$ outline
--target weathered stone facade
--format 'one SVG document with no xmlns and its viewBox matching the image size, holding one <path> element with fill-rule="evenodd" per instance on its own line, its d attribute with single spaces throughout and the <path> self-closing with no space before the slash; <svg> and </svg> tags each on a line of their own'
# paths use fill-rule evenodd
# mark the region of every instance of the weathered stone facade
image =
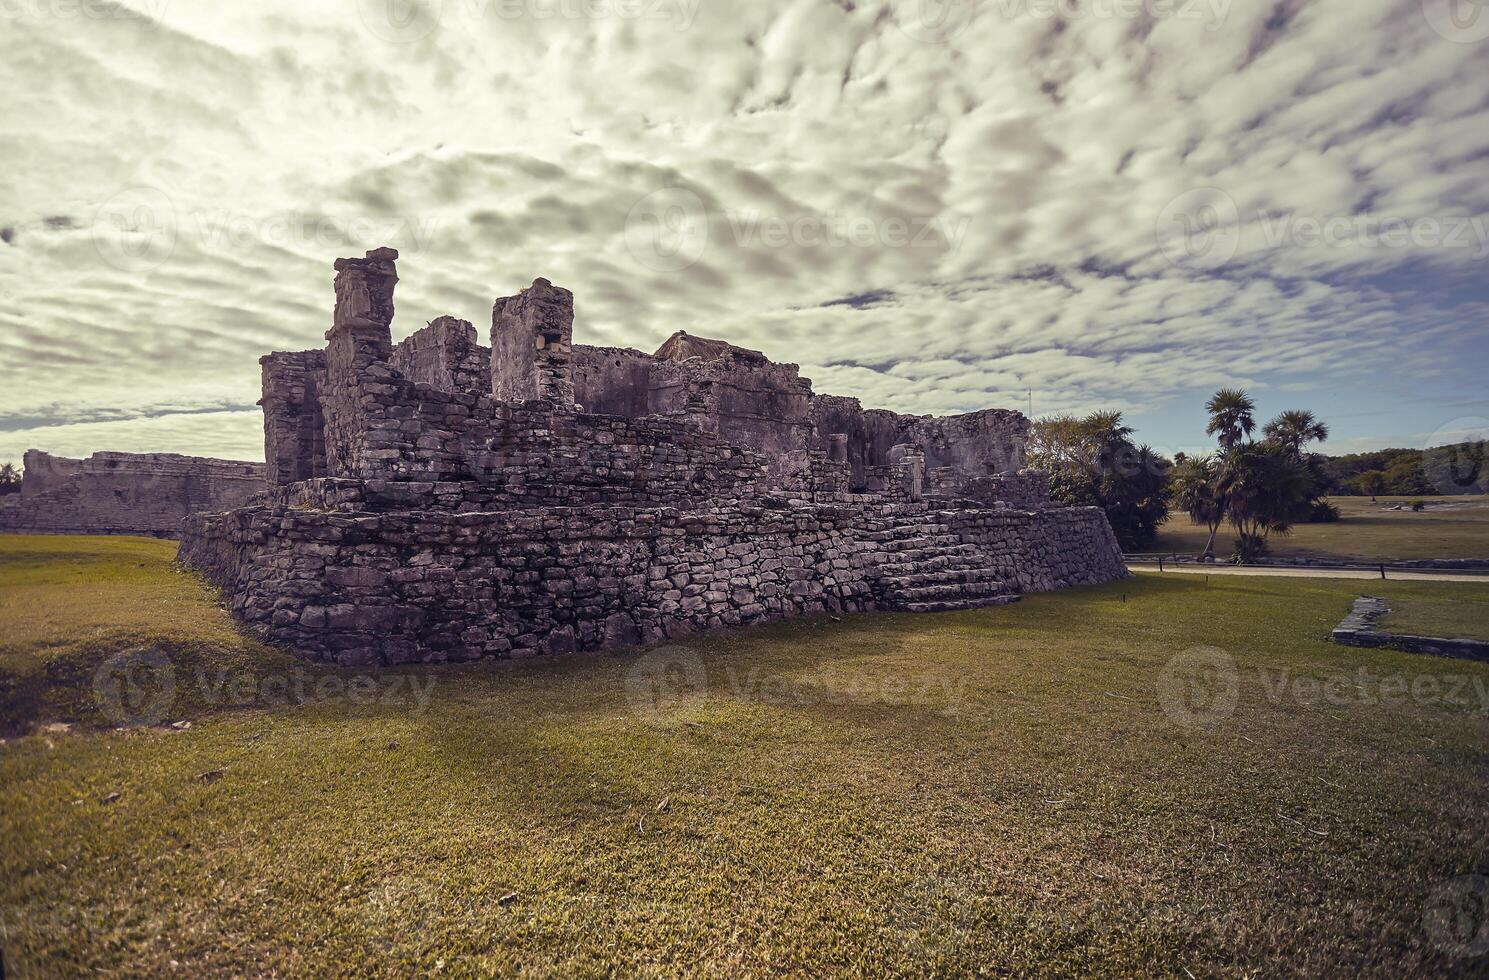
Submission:
<svg viewBox="0 0 1489 980">
<path fill-rule="evenodd" d="M 492 349 L 479 348 L 465 322 L 442 317 L 396 347 L 390 340 L 397 253 L 382 249 L 337 263 L 336 311 L 326 351 L 270 355 L 264 359 L 266 440 L 271 490 L 251 507 L 190 519 L 181 558 L 225 589 L 236 615 L 275 641 L 343 663 L 462 660 L 605 648 L 824 610 L 944 610 L 1008 601 L 1021 593 L 1110 580 L 1126 574 L 1114 537 L 1100 510 L 1050 507 L 1045 478 L 1022 468 L 1027 422 L 1017 412 L 984 412 L 942 420 L 861 409 L 856 400 L 815 395 L 795 367 L 719 342 L 677 334 L 655 354 L 572 344 L 573 295 L 543 280 L 493 306 Z"/>
<path fill-rule="evenodd" d="M 69 459 L 34 450 L 25 453 L 21 493 L 0 498 L 0 533 L 134 534 L 176 538 L 187 515 L 204 511 L 225 511 L 242 506 L 266 487 L 263 464 L 166 454 L 97 453 L 86 459 Z"/>
</svg>

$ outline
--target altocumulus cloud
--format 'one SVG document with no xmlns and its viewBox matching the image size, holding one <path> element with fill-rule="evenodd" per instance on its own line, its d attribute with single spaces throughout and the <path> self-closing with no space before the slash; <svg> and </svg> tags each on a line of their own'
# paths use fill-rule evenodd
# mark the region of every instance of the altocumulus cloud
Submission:
<svg viewBox="0 0 1489 980">
<path fill-rule="evenodd" d="M 490 0 L 212 5 L 153 0 L 107 3 L 0 0 L 0 108 L 8 179 L 1 188 L 0 456 L 34 445 L 60 452 L 150 448 L 258 458 L 257 356 L 318 345 L 328 321 L 330 260 L 385 243 L 403 250 L 397 336 L 447 312 L 486 326 L 491 299 L 542 275 L 576 290 L 580 341 L 650 348 L 676 328 L 717 335 L 800 364 L 818 385 L 901 411 L 947 412 L 1021 403 L 1031 387 L 1046 407 L 1152 409 L 1193 387 L 1362 377 L 1386 370 L 1455 399 L 1482 386 L 1483 296 L 1468 288 L 1489 252 L 1489 96 L 1481 76 L 1487 41 L 1441 17 L 1436 1 L 1324 0 L 1086 3 L 1022 0 L 950 3 Z"/>
</svg>

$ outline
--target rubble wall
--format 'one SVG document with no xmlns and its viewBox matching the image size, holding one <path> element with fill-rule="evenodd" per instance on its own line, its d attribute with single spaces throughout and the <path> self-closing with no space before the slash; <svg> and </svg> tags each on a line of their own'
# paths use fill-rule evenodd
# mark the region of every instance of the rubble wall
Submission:
<svg viewBox="0 0 1489 980">
<path fill-rule="evenodd" d="M 408 380 L 451 392 L 482 393 L 488 390 L 491 370 L 489 349 L 481 345 L 475 328 L 470 322 L 450 317 L 441 317 L 394 345 L 390 359 L 391 366 Z"/>
<path fill-rule="evenodd" d="M 396 663 L 524 656 L 650 643 L 699 631 L 828 611 L 861 611 L 887 607 L 893 543 L 933 536 L 959 542 L 1003 593 L 1028 592 L 1108 581 L 1126 574 L 1105 517 L 1094 509 L 936 512 L 911 504 L 745 504 L 696 509 L 608 507 L 533 509 L 501 514 L 428 511 L 334 514 L 289 508 L 254 508 L 193 518 L 181 558 L 227 592 L 235 615 L 270 639 L 326 660 L 349 664 Z"/>
<path fill-rule="evenodd" d="M 253 495 L 265 489 L 265 467 L 261 464 L 167 454 L 98 453 L 86 459 L 68 459 L 33 450 L 25 454 L 22 492 L 0 509 L 0 533 L 129 534 L 175 537 L 180 533 L 182 521 L 190 514 L 208 511 L 225 511 L 245 505 Z"/>
<path fill-rule="evenodd" d="M 664 406 L 656 396 L 653 375 L 656 360 L 650 355 L 632 349 L 573 345 L 575 400 L 587 412 L 635 418 L 664 411 Z"/>
</svg>

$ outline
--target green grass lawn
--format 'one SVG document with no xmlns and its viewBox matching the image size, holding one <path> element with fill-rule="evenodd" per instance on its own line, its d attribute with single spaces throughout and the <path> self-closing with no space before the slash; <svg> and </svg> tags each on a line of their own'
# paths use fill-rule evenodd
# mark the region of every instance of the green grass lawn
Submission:
<svg viewBox="0 0 1489 980">
<path fill-rule="evenodd" d="M 1390 611 L 1380 624 L 1381 629 L 1389 632 L 1443 638 L 1465 638 L 1489 641 L 1489 589 L 1483 589 L 1478 594 L 1447 597 L 1429 596 L 1414 596 L 1395 599 L 1390 603 Z"/>
<path fill-rule="evenodd" d="M 656 652 L 380 673 L 359 686 L 373 703 L 349 703 L 352 675 L 309 666 L 240 638 L 200 585 L 170 569 L 171 544 L 120 539 L 0 539 L 0 623 L 6 639 L 3 683 L 52 675 L 58 687 L 6 702 L 32 721 L 76 720 L 77 726 L 14 738 L 0 748 L 0 896 L 6 975 L 421 973 L 801 975 L 1483 975 L 1489 968 L 1489 920 L 1460 916 L 1489 872 L 1489 665 L 1332 645 L 1325 638 L 1358 592 L 1352 581 L 1154 575 L 963 614 L 826 617 L 704 637 Z M 92 689 L 120 651 L 162 649 L 137 681 L 148 696 L 175 688 L 153 720 L 193 722 L 108 731 Z M 1370 591 L 1399 601 L 1482 601 L 1479 584 L 1370 582 Z M 278 706 L 297 681 L 307 704 Z"/>
<path fill-rule="evenodd" d="M 1375 503 L 1367 497 L 1333 497 L 1328 500 L 1341 510 L 1342 520 L 1330 524 L 1298 524 L 1289 535 L 1271 537 L 1272 557 L 1338 558 L 1342 560 L 1380 560 L 1450 558 L 1489 558 L 1489 496 L 1423 498 L 1429 505 L 1423 512 L 1388 509 L 1418 498 L 1380 496 Z M 1174 514 L 1146 553 L 1200 554 L 1208 537 L 1208 528 L 1194 525 L 1184 513 Z M 1222 526 L 1216 542 L 1217 557 L 1223 560 L 1231 553 L 1234 533 L 1228 526 Z"/>
<path fill-rule="evenodd" d="M 36 718 L 65 718 L 103 726 L 112 723 L 96 697 L 92 686 L 99 667 L 111 656 L 135 650 L 161 649 L 186 671 L 208 666 L 232 670 L 292 665 L 290 657 L 244 638 L 230 618 L 214 607 L 213 593 L 201 580 L 172 567 L 178 544 L 148 537 L 0 536 L 0 737 L 24 729 Z M 183 685 L 178 694 L 186 715 L 202 710 L 214 687 L 203 696 L 200 685 Z"/>
</svg>

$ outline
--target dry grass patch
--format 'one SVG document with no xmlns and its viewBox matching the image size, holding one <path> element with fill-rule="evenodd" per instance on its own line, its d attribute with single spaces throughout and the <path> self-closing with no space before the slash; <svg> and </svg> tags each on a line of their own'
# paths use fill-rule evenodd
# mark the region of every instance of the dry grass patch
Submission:
<svg viewBox="0 0 1489 980">
<path fill-rule="evenodd" d="M 427 699 L 357 705 L 341 700 L 204 715 L 188 731 L 31 735 L 0 747 L 0 891 L 7 968 L 23 976 L 91 973 L 483 973 L 701 975 L 1229 974 L 1481 975 L 1488 963 L 1430 916 L 1462 875 L 1489 873 L 1489 667 L 1390 651 L 1345 650 L 1325 640 L 1355 594 L 1352 582 L 1235 577 L 1212 582 L 1143 576 L 1111 586 L 1031 597 L 1013 606 L 939 616 L 877 615 L 800 621 L 697 639 L 669 652 L 416 671 L 435 683 Z M 1478 585 L 1382 582 L 1392 600 L 1482 597 Z M 1186 671 L 1197 646 L 1218 649 L 1218 675 Z M 683 678 L 649 701 L 642 679 Z M 268 658 L 253 669 L 271 675 L 286 662 Z"/>
<path fill-rule="evenodd" d="M 1423 498 L 1428 506 L 1421 512 L 1410 511 L 1411 497 L 1381 497 L 1374 503 L 1367 497 L 1333 497 L 1328 500 L 1341 510 L 1341 520 L 1331 524 L 1298 524 L 1290 535 L 1271 537 L 1272 557 L 1332 558 L 1365 562 L 1419 559 L 1489 559 L 1489 496 Z M 1208 528 L 1194 525 L 1185 514 L 1174 514 L 1164 526 L 1155 544 L 1145 550 L 1156 553 L 1199 554 L 1208 538 Z M 1234 535 L 1228 527 L 1222 527 L 1216 543 L 1216 553 L 1222 560 L 1231 553 Z M 1402 510 L 1390 510 L 1401 504 Z"/>
</svg>

